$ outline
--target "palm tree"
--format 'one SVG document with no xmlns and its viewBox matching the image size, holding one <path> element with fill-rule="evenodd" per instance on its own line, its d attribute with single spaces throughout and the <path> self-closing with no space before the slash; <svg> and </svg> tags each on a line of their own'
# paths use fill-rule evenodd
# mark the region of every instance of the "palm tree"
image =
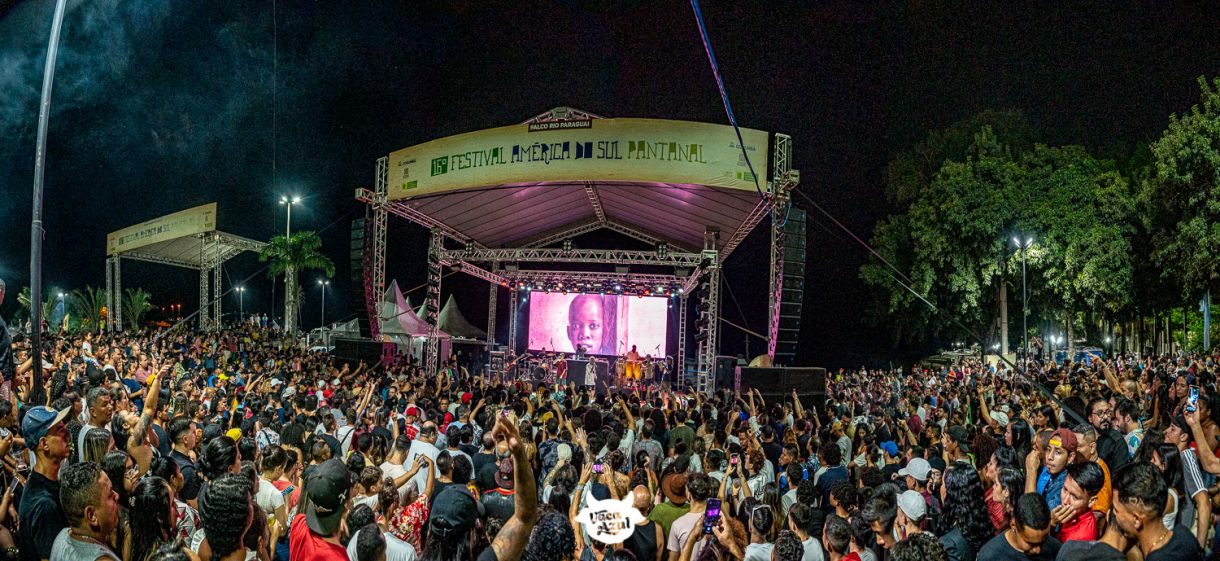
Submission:
<svg viewBox="0 0 1220 561">
<path fill-rule="evenodd" d="M 18 295 L 19 310 L 14 319 L 16 321 L 24 321 L 32 319 L 31 313 L 32 299 L 30 288 L 26 285 Z M 58 302 L 57 296 L 53 294 L 49 294 L 43 297 L 42 306 L 42 319 L 49 322 L 51 317 Z"/>
<path fill-rule="evenodd" d="M 146 291 L 140 288 L 133 289 L 127 288 L 122 303 L 122 310 L 124 318 L 130 328 L 134 330 L 139 329 L 142 322 L 142 318 L 153 306 L 150 299 L 151 295 Z"/>
<path fill-rule="evenodd" d="M 335 267 L 331 260 L 320 252 L 322 242 L 317 233 L 310 231 L 304 231 L 293 234 L 290 238 L 283 236 L 275 236 L 260 252 L 260 261 L 269 261 L 268 276 L 273 280 L 281 274 L 285 275 L 286 292 L 285 305 L 285 332 L 295 333 L 297 329 L 297 319 L 301 289 L 296 280 L 297 272 L 313 269 L 323 270 L 328 277 L 334 277 Z"/>
<path fill-rule="evenodd" d="M 96 288 L 88 286 L 83 290 L 74 290 L 71 294 L 70 307 L 80 322 L 81 327 L 87 330 L 100 330 L 103 324 L 103 310 L 106 306 L 108 292 L 103 288 Z M 111 309 L 105 312 L 112 313 Z"/>
</svg>

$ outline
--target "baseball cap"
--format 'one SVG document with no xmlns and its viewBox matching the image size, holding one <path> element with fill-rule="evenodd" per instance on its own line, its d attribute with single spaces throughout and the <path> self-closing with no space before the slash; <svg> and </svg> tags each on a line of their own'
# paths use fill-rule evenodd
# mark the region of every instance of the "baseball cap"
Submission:
<svg viewBox="0 0 1220 561">
<path fill-rule="evenodd" d="M 413 407 L 408 407 L 405 412 L 405 415 L 409 417 L 412 416 L 418 416 L 418 410 L 417 408 L 412 406 Z"/>
<path fill-rule="evenodd" d="M 325 536 L 333 535 L 337 531 L 342 520 L 348 492 L 350 488 L 349 474 L 346 466 L 340 459 L 332 458 L 314 468 L 303 483 L 310 502 L 306 514 L 306 521 L 310 530 Z"/>
<path fill-rule="evenodd" d="M 1053 433 L 1047 445 L 1055 446 L 1059 446 L 1070 452 L 1076 452 L 1078 445 L 1076 435 L 1072 430 L 1064 428 L 1060 428 Z"/>
<path fill-rule="evenodd" d="M 564 443 L 560 443 L 556 448 L 557 459 L 566 460 L 571 460 L 572 456 L 572 449 L 571 445 Z"/>
<path fill-rule="evenodd" d="M 892 441 L 887 441 L 880 443 L 879 447 L 886 452 L 889 456 L 894 457 L 899 456 L 898 447 L 896 443 Z"/>
<path fill-rule="evenodd" d="M 40 441 L 53 426 L 63 421 L 71 412 L 71 408 L 60 411 L 44 406 L 37 406 L 29 410 L 23 419 L 21 426 L 21 433 L 27 444 L 31 449 L 35 449 Z"/>
<path fill-rule="evenodd" d="M 511 490 L 514 488 L 514 466 L 512 458 L 507 458 L 499 462 L 498 469 L 494 476 L 496 484 L 502 489 Z"/>
<path fill-rule="evenodd" d="M 910 519 L 914 521 L 919 521 L 925 516 L 927 507 L 925 500 L 921 494 L 917 491 L 907 490 L 897 496 L 897 507 Z"/>
<path fill-rule="evenodd" d="M 950 439 L 954 442 L 964 451 L 968 452 L 970 447 L 969 432 L 966 428 L 960 425 L 951 425 L 946 431 Z"/>
<path fill-rule="evenodd" d="M 460 397 L 460 401 L 464 404 L 469 404 L 473 398 L 473 394 L 470 392 L 463 392 Z"/>
<path fill-rule="evenodd" d="M 929 462 L 925 459 L 916 457 L 909 461 L 906 466 L 898 471 L 898 476 L 910 476 L 919 481 L 926 481 L 931 469 Z"/>
<path fill-rule="evenodd" d="M 1002 427 L 1006 427 L 1009 423 L 1009 419 L 1008 415 L 1004 412 L 1000 411 L 990 411 L 990 417 L 998 423 Z"/>
<path fill-rule="evenodd" d="M 477 518 L 485 516 L 485 508 L 471 493 L 464 485 L 451 485 L 444 488 L 437 496 L 433 503 L 428 524 L 429 531 L 436 534 L 437 538 L 446 539 L 465 536 L 474 526 Z"/>
</svg>

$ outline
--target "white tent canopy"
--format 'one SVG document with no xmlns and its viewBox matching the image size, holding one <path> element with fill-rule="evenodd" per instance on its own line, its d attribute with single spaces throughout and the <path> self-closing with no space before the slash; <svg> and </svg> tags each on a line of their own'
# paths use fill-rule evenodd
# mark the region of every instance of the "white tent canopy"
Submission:
<svg viewBox="0 0 1220 561">
<path fill-rule="evenodd" d="M 451 294 L 438 315 L 438 322 L 441 330 L 454 336 L 472 339 L 485 340 L 487 336 L 486 331 L 478 328 L 469 323 L 460 312 L 455 297 Z"/>
</svg>

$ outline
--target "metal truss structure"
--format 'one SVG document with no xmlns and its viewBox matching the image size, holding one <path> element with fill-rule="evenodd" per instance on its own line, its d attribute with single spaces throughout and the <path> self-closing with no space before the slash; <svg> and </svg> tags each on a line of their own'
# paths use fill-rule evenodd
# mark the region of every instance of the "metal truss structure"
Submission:
<svg viewBox="0 0 1220 561">
<path fill-rule="evenodd" d="M 626 223 L 609 216 L 597 181 L 583 182 L 584 200 L 592 209 L 592 216 L 512 241 L 488 241 L 492 244 L 517 245 L 513 247 L 491 247 L 463 231 L 463 219 L 455 217 L 452 225 L 418 208 L 412 200 L 387 200 L 387 156 L 377 159 L 375 190 L 357 189 L 355 198 L 369 205 L 372 215 L 373 256 L 365 261 L 365 279 L 373 278 L 369 298 L 375 298 L 384 292 L 386 217 L 391 213 L 430 230 L 429 259 L 491 283 L 489 294 L 488 349 L 496 346 L 496 319 L 500 286 L 509 289 L 507 342 L 514 351 L 517 345 L 519 294 L 529 284 L 561 283 L 572 292 L 605 290 L 607 286 L 662 287 L 679 301 L 680 311 L 677 365 L 680 380 L 684 380 L 687 346 L 687 304 L 701 277 L 709 280 L 709 291 L 696 299 L 705 300 L 704 313 L 710 315 L 708 336 L 696 343 L 696 389 L 709 393 L 714 390 L 714 371 L 718 345 L 720 278 L 724 261 L 767 216 L 772 216 L 769 326 L 769 351 L 774 352 L 783 264 L 782 243 L 782 223 L 773 219 L 786 209 L 788 193 L 799 183 L 799 172 L 791 169 L 792 146 L 790 137 L 776 133 L 773 154 L 774 180 L 767 183 L 764 195 L 721 244 L 718 231 L 708 226 L 703 249 L 695 249 L 673 238 L 652 233 L 644 224 Z M 658 248 L 654 251 L 572 249 L 549 247 L 581 235 L 602 230 L 612 231 Z M 523 124 L 589 120 L 602 117 L 569 107 L 559 107 L 527 119 Z M 520 269 L 523 263 L 546 264 L 561 268 L 566 265 L 600 265 L 608 271 L 585 271 Z M 439 365 L 436 318 L 424 318 L 433 326 L 425 361 L 432 371 Z M 440 286 L 440 273 L 429 270 L 429 286 Z M 439 310 L 439 292 L 428 300 Z M 377 331 L 376 312 L 370 308 L 370 317 Z M 666 188 L 665 184 L 645 183 L 650 188 Z M 656 271 L 665 267 L 673 268 L 670 273 Z M 691 237 L 683 238 L 690 244 L 698 243 Z M 429 208 L 439 208 L 433 198 Z"/>
<path fill-rule="evenodd" d="M 442 251 L 442 259 L 456 261 L 479 262 L 497 262 L 580 263 L 630 265 L 648 265 L 682 267 L 694 267 L 699 265 L 702 255 L 697 253 L 679 253 L 669 252 L 663 253 L 652 251 L 561 249 L 554 248 L 514 248 L 510 249 L 463 249 Z"/>
<path fill-rule="evenodd" d="M 774 361 L 779 332 L 780 318 L 782 306 L 784 263 L 786 236 L 781 220 L 786 220 L 790 203 L 790 193 L 799 183 L 799 171 L 790 168 L 792 146 L 790 137 L 777 133 L 775 147 L 773 153 L 773 167 L 777 180 L 770 183 L 769 188 L 774 203 L 771 208 L 772 224 L 770 231 L 770 251 L 768 334 L 768 357 Z"/>
<path fill-rule="evenodd" d="M 107 314 L 107 329 L 113 331 L 122 330 L 122 286 L 121 265 L 123 260 L 135 260 L 185 268 L 199 271 L 199 300 L 198 323 L 201 330 L 218 330 L 222 324 L 223 271 L 222 267 L 225 262 L 245 251 L 260 251 L 266 243 L 218 231 L 211 231 L 166 241 L 109 256 L 106 261 Z"/>
</svg>

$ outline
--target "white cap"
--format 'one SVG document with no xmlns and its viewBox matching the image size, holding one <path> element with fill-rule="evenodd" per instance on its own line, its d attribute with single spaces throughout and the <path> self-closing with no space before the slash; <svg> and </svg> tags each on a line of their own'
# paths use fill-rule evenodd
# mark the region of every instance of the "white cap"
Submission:
<svg viewBox="0 0 1220 561">
<path fill-rule="evenodd" d="M 907 517 L 913 521 L 919 521 L 925 516 L 927 507 L 925 500 L 921 494 L 915 491 L 907 490 L 900 494 L 897 498 L 897 506 Z"/>
<path fill-rule="evenodd" d="M 999 411 L 990 411 L 990 417 L 994 420 L 1001 426 L 1007 426 L 1010 420 L 1007 414 L 1003 412 Z"/>
<path fill-rule="evenodd" d="M 906 467 L 899 469 L 898 476 L 910 476 L 919 481 L 926 482 L 931 469 L 929 462 L 925 459 L 916 457 L 909 461 Z"/>
</svg>

